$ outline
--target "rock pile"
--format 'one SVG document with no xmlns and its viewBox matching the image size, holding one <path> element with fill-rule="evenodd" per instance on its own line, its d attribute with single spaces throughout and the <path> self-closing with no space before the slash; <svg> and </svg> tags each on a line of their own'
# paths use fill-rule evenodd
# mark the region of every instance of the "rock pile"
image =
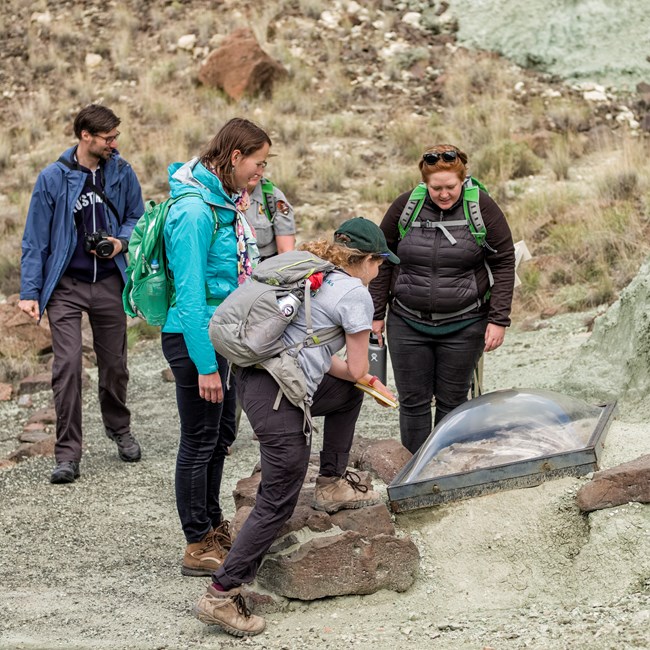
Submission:
<svg viewBox="0 0 650 650">
<path fill-rule="evenodd" d="M 415 580 L 419 566 L 419 552 L 410 537 L 398 535 L 386 505 L 382 504 L 330 514 L 312 509 L 313 488 L 318 472 L 318 459 L 313 455 L 296 508 L 292 516 L 280 532 L 259 570 L 257 581 L 261 587 L 285 598 L 312 600 L 329 596 L 373 593 L 383 588 L 399 592 L 407 590 Z M 236 514 L 231 525 L 235 537 L 253 508 L 261 475 L 258 466 L 252 476 L 239 481 L 233 495 L 236 507 Z M 371 458 L 378 458 L 378 466 L 386 477 L 385 451 L 400 444 L 395 441 L 381 440 L 363 443 L 366 468 L 373 469 Z M 360 457 L 352 459 L 363 484 L 371 486 L 370 473 L 358 469 Z"/>
</svg>

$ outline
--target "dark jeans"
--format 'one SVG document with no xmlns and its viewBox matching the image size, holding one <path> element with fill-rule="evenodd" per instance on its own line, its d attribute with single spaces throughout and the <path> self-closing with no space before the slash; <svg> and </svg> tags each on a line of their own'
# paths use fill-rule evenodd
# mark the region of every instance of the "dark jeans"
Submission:
<svg viewBox="0 0 650 650">
<path fill-rule="evenodd" d="M 98 373 L 98 397 L 104 426 L 107 433 L 114 434 L 130 432 L 130 412 L 126 405 L 128 379 L 126 333 L 126 319 L 122 304 L 122 281 L 120 275 L 115 274 L 99 282 L 86 283 L 64 275 L 55 289 L 47 305 L 47 312 L 52 338 L 54 357 L 52 372 L 52 384 L 57 420 L 55 454 L 57 462 L 80 460 L 82 453 L 82 344 L 81 325 L 82 313 L 87 311 L 93 335 L 93 347 L 97 357 Z"/>
<path fill-rule="evenodd" d="M 418 332 L 397 315 L 389 312 L 386 325 L 388 345 L 400 404 L 400 431 L 402 444 L 414 454 L 432 432 L 431 402 L 435 395 L 435 424 L 455 408 L 466 401 L 471 383 L 473 370 L 480 358 L 485 345 L 484 338 L 487 322 L 486 318 L 448 335 L 433 336 Z"/>
<path fill-rule="evenodd" d="M 234 377 L 231 377 L 231 387 L 227 390 L 228 361 L 215 352 L 224 392 L 223 403 L 213 403 L 199 397 L 198 372 L 190 357 L 182 334 L 163 333 L 161 338 L 163 353 L 173 373 L 176 383 L 176 396 L 180 419 L 180 438 L 176 466 L 175 483 L 177 507 L 184 534 L 188 543 L 201 541 L 209 531 L 222 522 L 222 511 L 219 500 L 223 468 L 227 450 L 235 438 L 235 398 Z"/>
<path fill-rule="evenodd" d="M 304 481 L 309 461 L 310 445 L 303 431 L 303 412 L 283 397 L 277 410 L 273 410 L 279 387 L 265 370 L 243 369 L 238 372 L 238 395 L 249 420 L 259 440 L 261 457 L 261 480 L 256 497 L 255 506 L 238 534 L 224 563 L 213 575 L 224 588 L 229 589 L 253 581 L 264 556 L 284 524 L 292 515 Z M 320 454 L 320 476 L 342 476 L 347 466 L 355 428 L 364 395 L 353 383 L 338 379 L 326 374 L 314 396 L 312 415 L 324 416 L 323 449 Z"/>
</svg>

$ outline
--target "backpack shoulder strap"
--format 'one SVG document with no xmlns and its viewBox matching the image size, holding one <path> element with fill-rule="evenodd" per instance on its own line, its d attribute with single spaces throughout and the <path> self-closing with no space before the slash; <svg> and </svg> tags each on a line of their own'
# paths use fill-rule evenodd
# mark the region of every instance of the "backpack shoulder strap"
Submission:
<svg viewBox="0 0 650 650">
<path fill-rule="evenodd" d="M 468 226 L 478 245 L 494 253 L 498 252 L 488 244 L 486 238 L 487 232 L 481 212 L 479 202 L 480 194 L 479 189 L 487 193 L 487 188 L 479 181 L 473 177 L 469 176 L 465 179 L 463 194 L 463 207 Z M 494 283 L 493 274 L 485 256 L 483 262 L 488 274 L 489 282 L 489 286 L 492 287 Z M 490 291 L 489 289 L 484 299 L 489 299 Z"/>
<path fill-rule="evenodd" d="M 420 212 L 426 197 L 426 187 L 425 183 L 421 182 L 413 189 L 399 219 L 398 226 L 399 239 L 401 240 L 407 233 Z"/>
<path fill-rule="evenodd" d="M 479 246 L 484 247 L 495 253 L 497 251 L 490 247 L 486 240 L 487 232 L 481 212 L 479 203 L 480 189 L 488 194 L 487 189 L 480 181 L 469 175 L 464 182 L 463 193 L 463 208 L 466 220 L 471 232 Z"/>
<path fill-rule="evenodd" d="M 274 221 L 277 211 L 277 207 L 274 194 L 275 186 L 270 180 L 264 178 L 262 181 L 261 186 L 263 201 L 263 208 L 268 220 L 272 224 Z"/>
</svg>

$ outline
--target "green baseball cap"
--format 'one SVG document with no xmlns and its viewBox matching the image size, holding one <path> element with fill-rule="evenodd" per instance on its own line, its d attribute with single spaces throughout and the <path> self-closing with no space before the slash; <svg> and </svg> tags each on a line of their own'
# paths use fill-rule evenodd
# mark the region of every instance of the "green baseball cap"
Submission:
<svg viewBox="0 0 650 650">
<path fill-rule="evenodd" d="M 347 247 L 356 249 L 369 254 L 378 255 L 382 256 L 394 264 L 399 264 L 400 260 L 394 253 L 389 250 L 384 234 L 376 224 L 369 220 L 362 217 L 356 217 L 344 222 L 334 233 L 334 241 Z"/>
</svg>

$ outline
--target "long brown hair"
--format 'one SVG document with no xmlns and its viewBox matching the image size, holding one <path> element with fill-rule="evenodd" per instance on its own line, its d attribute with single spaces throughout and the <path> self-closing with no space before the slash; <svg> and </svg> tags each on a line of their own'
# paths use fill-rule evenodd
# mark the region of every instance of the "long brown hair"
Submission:
<svg viewBox="0 0 650 650">
<path fill-rule="evenodd" d="M 249 156 L 267 144 L 271 146 L 271 139 L 263 129 L 254 123 L 244 118 L 233 118 L 226 123 L 217 133 L 210 142 L 200 156 L 200 160 L 214 171 L 222 183 L 225 190 L 231 194 L 237 193 L 238 189 L 234 185 L 231 157 L 234 150 L 239 150 L 243 156 Z"/>
</svg>

